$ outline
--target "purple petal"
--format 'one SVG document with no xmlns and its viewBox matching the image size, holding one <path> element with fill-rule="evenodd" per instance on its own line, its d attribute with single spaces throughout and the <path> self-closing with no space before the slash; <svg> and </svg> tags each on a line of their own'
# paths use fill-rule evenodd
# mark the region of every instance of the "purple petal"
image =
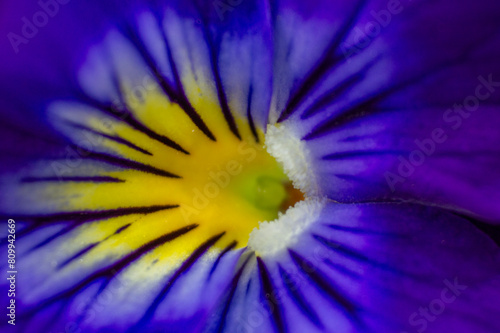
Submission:
<svg viewBox="0 0 500 333">
<path fill-rule="evenodd" d="M 323 193 L 333 199 L 343 202 L 378 201 L 413 201 L 447 208 L 496 223 L 500 222 L 500 207 L 494 203 L 500 198 L 500 165 L 499 142 L 500 67 L 498 61 L 500 38 L 497 28 L 499 5 L 494 1 L 464 2 L 457 6 L 447 1 L 434 2 L 418 1 L 406 2 L 391 1 L 387 2 L 370 2 L 364 6 L 347 33 L 330 53 L 313 52 L 316 62 L 301 56 L 291 63 L 295 67 L 309 70 L 303 75 L 298 75 L 296 86 L 304 85 L 294 93 L 293 87 L 282 112 L 280 119 L 295 130 L 297 137 L 305 138 L 314 158 L 312 165 Z M 308 43 L 296 41 L 293 45 L 296 53 L 309 49 Z M 318 75 L 318 63 L 325 63 Z M 303 24 L 313 24 L 302 17 Z M 294 96 L 304 96 L 298 103 Z M 338 33 L 329 40 L 334 41 Z M 284 72 L 294 72 L 287 68 Z"/>
<path fill-rule="evenodd" d="M 442 332 L 449 329 L 455 332 L 494 332 L 498 324 L 498 294 L 500 249 L 494 242 L 464 219 L 438 209 L 406 204 L 339 204 L 329 203 L 313 226 L 304 233 L 298 242 L 280 255 L 263 258 L 273 284 L 275 298 L 272 311 L 280 313 L 290 332 L 312 331 L 413 332 L 419 331 Z M 253 295 L 256 299 L 254 303 L 265 303 L 266 298 L 260 299 Z"/>
</svg>

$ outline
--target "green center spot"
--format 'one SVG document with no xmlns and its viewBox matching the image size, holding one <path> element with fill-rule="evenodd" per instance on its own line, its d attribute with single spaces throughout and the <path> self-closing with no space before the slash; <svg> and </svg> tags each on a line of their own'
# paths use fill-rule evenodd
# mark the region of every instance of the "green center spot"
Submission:
<svg viewBox="0 0 500 333">
<path fill-rule="evenodd" d="M 256 193 L 255 206 L 263 210 L 270 210 L 279 211 L 283 203 L 287 198 L 287 193 L 282 179 L 278 179 L 266 176 L 262 176 L 256 179 L 256 188 L 254 189 Z"/>
<path fill-rule="evenodd" d="M 234 193 L 255 208 L 263 213 L 267 220 L 277 219 L 279 212 L 283 212 L 298 201 L 290 190 L 292 187 L 288 178 L 281 169 L 281 167 L 276 167 L 265 170 L 255 170 L 252 172 L 243 172 L 238 178 L 234 185 L 233 189 Z M 302 196 L 300 200 L 304 198 Z"/>
</svg>

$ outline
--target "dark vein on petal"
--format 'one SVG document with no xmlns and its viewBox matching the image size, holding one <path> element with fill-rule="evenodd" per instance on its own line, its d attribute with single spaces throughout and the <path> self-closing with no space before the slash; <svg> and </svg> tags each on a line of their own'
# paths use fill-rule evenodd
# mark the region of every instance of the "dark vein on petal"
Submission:
<svg viewBox="0 0 500 333">
<path fill-rule="evenodd" d="M 323 160 L 332 160 L 349 159 L 353 159 L 365 157 L 380 157 L 384 155 L 399 155 L 408 153 L 407 151 L 399 150 L 360 150 L 356 151 L 357 150 L 353 151 L 337 152 L 322 157 Z"/>
<path fill-rule="evenodd" d="M 315 88 L 327 72 L 343 59 L 341 56 L 331 56 L 335 54 L 341 43 L 353 28 L 359 16 L 362 12 L 368 0 L 360 0 L 349 17 L 344 23 L 324 53 L 322 57 L 312 71 L 307 76 L 300 86 L 295 91 L 292 95 L 277 122 L 281 122 L 287 119 L 298 107 L 303 101 L 309 92 L 314 88 Z"/>
<path fill-rule="evenodd" d="M 329 240 L 321 236 L 316 234 L 312 234 L 312 237 L 319 242 L 335 252 L 340 253 L 357 261 L 369 264 L 375 267 L 381 268 L 395 273 L 401 274 L 405 274 L 405 273 L 393 267 L 386 264 L 380 263 L 355 250 L 335 241 Z"/>
<path fill-rule="evenodd" d="M 252 114 L 252 107 L 253 89 L 253 85 L 249 85 L 249 91 L 247 101 L 247 119 L 252 133 L 254 137 L 256 142 L 259 143 L 260 140 L 255 125 Z"/>
<path fill-rule="evenodd" d="M 323 329 L 324 327 L 315 310 L 311 306 L 308 302 L 306 298 L 300 290 L 299 286 L 295 284 L 291 275 L 280 265 L 278 265 L 279 270 L 283 284 L 287 292 L 291 298 L 303 314 L 318 328 Z"/>
<path fill-rule="evenodd" d="M 83 218 L 77 213 L 77 215 L 70 224 L 35 245 L 28 250 L 29 253 L 46 245 L 58 238 L 70 232 L 79 226 L 90 221 L 109 218 L 96 216 Z M 170 206 L 163 206 L 141 207 L 138 206 L 136 210 L 132 209 L 128 211 L 122 211 L 123 214 L 115 217 L 136 214 L 146 215 L 166 209 L 171 209 L 179 207 L 178 205 L 174 205 Z M 43 220 L 35 220 L 36 223 L 32 223 L 27 227 L 17 232 L 18 239 L 45 227 L 47 223 Z M 115 231 L 114 234 L 118 234 L 131 225 L 128 224 Z M 33 218 L 38 218 L 41 216 L 32 216 L 28 217 L 20 217 L 33 221 Z M 60 216 L 56 216 L 59 223 Z M 149 207 L 150 211 L 146 211 Z M 65 218 L 61 219 L 61 220 L 65 221 Z M 65 214 L 72 214 L 70 213 L 62 213 Z M 106 238 L 112 237 L 110 235 Z"/>
<path fill-rule="evenodd" d="M 158 134 L 151 129 L 140 122 L 133 116 L 129 116 L 124 121 L 135 129 L 145 134 L 149 137 L 157 141 L 162 143 L 167 146 L 172 148 L 187 155 L 191 154 L 174 141 L 163 135 Z"/>
<path fill-rule="evenodd" d="M 136 47 L 152 73 L 160 87 L 170 100 L 180 106 L 181 108 L 196 126 L 212 141 L 216 141 L 215 137 L 203 120 L 191 104 L 185 94 L 171 50 L 169 43 L 163 28 L 160 29 L 165 43 L 168 59 L 174 78 L 177 90 L 170 84 L 165 76 L 160 73 L 157 65 L 147 50 L 145 45 L 133 29 L 127 27 L 126 30 L 129 38 Z"/>
<path fill-rule="evenodd" d="M 220 72 L 219 64 L 218 59 L 218 53 L 215 44 L 221 45 L 218 43 L 214 43 L 212 36 L 209 30 L 209 26 L 206 18 L 202 15 L 200 15 L 201 20 L 203 24 L 203 32 L 207 46 L 209 51 L 209 55 L 212 72 L 216 86 L 219 103 L 225 119 L 232 133 L 241 141 L 241 137 L 239 132 L 234 118 L 230 110 L 228 103 L 226 94 L 224 89 Z M 198 4 L 195 4 L 200 14 L 203 12 L 199 7 Z"/>
<path fill-rule="evenodd" d="M 125 98 L 124 93 L 115 72 L 113 76 L 113 81 L 115 88 L 120 94 L 120 98 L 121 106 L 125 113 L 125 117 L 118 117 L 123 121 L 129 125 L 133 128 L 145 134 L 151 138 L 160 142 L 169 147 L 170 147 L 187 155 L 190 153 L 183 148 L 179 144 L 167 137 L 163 135 L 158 134 L 135 118 L 131 110 L 126 106 L 127 104 Z M 120 111 L 113 105 L 108 106 L 112 114 Z"/>
<path fill-rule="evenodd" d="M 60 269 L 67 265 L 78 258 L 84 255 L 94 248 L 101 243 L 99 242 L 95 242 L 97 243 L 93 243 L 84 248 L 72 256 L 59 264 L 57 268 Z"/>
<path fill-rule="evenodd" d="M 353 120 L 381 112 L 386 112 L 392 110 L 377 108 L 376 106 L 381 100 L 395 93 L 405 89 L 417 83 L 425 80 L 442 72 L 447 69 L 454 67 L 466 61 L 470 53 L 474 51 L 476 45 L 472 45 L 461 54 L 461 55 L 454 59 L 444 61 L 410 78 L 384 88 L 368 97 L 357 102 L 315 126 L 310 132 L 301 139 L 306 140 L 312 140 L 323 136 L 332 130 L 340 127 Z M 491 36 L 478 41 L 476 44 L 480 44 L 491 37 Z"/>
<path fill-rule="evenodd" d="M 247 283 L 245 294 L 247 296 L 248 296 L 251 286 L 253 280 L 251 277 Z"/>
<path fill-rule="evenodd" d="M 271 280 L 270 274 L 265 264 L 261 258 L 257 257 L 258 268 L 259 270 L 260 279 L 262 286 L 262 297 L 268 299 L 272 304 L 272 308 L 267 309 L 271 314 L 273 321 L 273 325 L 275 329 L 278 333 L 283 333 L 287 332 L 286 324 L 283 318 L 282 310 L 276 297 L 275 288 Z"/>
<path fill-rule="evenodd" d="M 216 52 L 209 38 L 208 41 L 210 52 L 210 58 L 212 66 L 212 69 L 215 80 L 218 96 L 221 108 L 225 119 L 231 131 L 237 138 L 241 140 L 241 136 L 239 132 L 234 118 L 229 108 L 227 98 L 223 86 Z M 205 33 L 208 34 L 208 32 Z"/>
<path fill-rule="evenodd" d="M 99 220 L 101 218 L 89 219 L 83 219 L 80 217 L 76 217 L 70 224 L 53 234 L 36 244 L 27 251 L 27 254 L 42 247 L 50 243 L 56 239 L 70 232 L 79 226 L 86 222 L 95 220 Z M 38 223 L 33 223 L 18 232 L 17 233 L 18 238 L 21 238 L 47 226 L 43 221 L 38 221 Z M 122 216 L 126 215 L 140 214 L 145 215 L 156 212 L 162 209 L 152 209 L 151 211 L 147 212 L 132 213 L 128 214 L 127 212 Z M 118 234 L 129 226 L 131 224 L 127 224 L 116 231 L 114 234 Z M 32 216 L 27 219 L 32 220 L 38 216 Z M 176 208 L 179 206 L 173 206 L 165 209 Z M 109 235 L 106 239 L 110 237 Z"/>
<path fill-rule="evenodd" d="M 201 117 L 196 111 L 189 101 L 185 93 L 184 87 L 183 87 L 176 64 L 174 60 L 170 45 L 166 35 L 164 29 L 160 29 L 165 43 L 169 62 L 179 94 L 181 98 L 177 102 L 188 116 L 199 129 L 212 141 L 216 141 L 215 137 Z"/>
<path fill-rule="evenodd" d="M 69 125 L 75 128 L 83 130 L 108 139 L 113 141 L 124 145 L 128 147 L 144 154 L 152 156 L 153 154 L 150 152 L 136 145 L 129 141 L 118 136 L 115 136 L 104 133 L 80 124 L 77 124 L 72 122 L 68 122 Z"/>
<path fill-rule="evenodd" d="M 114 218 L 127 215 L 139 214 L 143 215 L 169 209 L 178 208 L 180 205 L 157 205 L 153 206 L 144 206 L 120 208 L 107 210 L 85 211 L 62 212 L 50 214 L 30 215 L 19 215 L 13 218 L 25 221 L 34 222 L 37 224 L 53 223 L 67 221 L 76 221 L 81 223 L 86 222 L 104 219 Z"/>
<path fill-rule="evenodd" d="M 33 314 L 55 302 L 62 299 L 66 299 L 74 297 L 76 293 L 83 289 L 91 283 L 104 278 L 106 285 L 117 275 L 132 263 L 147 253 L 158 247 L 179 237 L 198 227 L 198 224 L 191 224 L 159 237 L 143 245 L 115 263 L 105 268 L 99 270 L 86 277 L 73 286 L 52 297 L 41 302 L 29 309 L 20 316 L 25 317 L 29 317 Z"/>
<path fill-rule="evenodd" d="M 150 165 L 127 159 L 113 156 L 105 153 L 99 153 L 93 152 L 84 158 L 91 159 L 101 161 L 113 165 L 144 172 L 155 175 L 170 178 L 183 178 L 167 171 L 165 171 L 157 168 Z"/>
<path fill-rule="evenodd" d="M 239 282 L 241 278 L 243 272 L 247 264 L 252 257 L 253 256 L 248 256 L 231 281 L 229 291 L 224 303 L 224 305 L 221 316 L 220 315 L 219 323 L 215 331 L 215 332 L 220 333 L 224 332 L 227 318 L 230 308 L 232 302 Z"/>
<path fill-rule="evenodd" d="M 382 189 L 386 192 L 387 185 L 386 183 L 373 181 L 366 177 L 357 176 L 350 174 L 346 174 L 334 173 L 334 176 L 342 180 L 352 182 L 356 182 L 362 184 L 367 188 L 373 189 L 377 188 Z M 364 199 L 359 198 L 354 201 L 346 201 L 341 203 L 346 204 L 352 204 L 354 203 L 359 204 L 382 203 L 401 203 L 406 201 L 396 198 L 386 198 Z"/>
<path fill-rule="evenodd" d="M 79 99 L 86 101 L 87 104 L 113 117 L 114 118 L 127 124 L 136 130 L 144 134 L 150 138 L 161 143 L 170 148 L 172 148 L 187 155 L 190 153 L 177 143 L 166 136 L 158 134 L 135 118 L 130 110 L 125 107 L 125 103 L 122 96 L 121 107 L 124 110 L 120 110 L 115 105 L 105 105 L 98 101 L 84 94 Z M 121 92 L 121 90 L 118 83 L 115 83 L 117 90 Z"/>
<path fill-rule="evenodd" d="M 467 221 L 472 224 L 478 229 L 484 233 L 491 239 L 499 246 L 500 246 L 500 226 L 487 223 L 466 215 L 461 213 L 453 212 L 452 213 L 452 214 L 466 220 Z"/>
<path fill-rule="evenodd" d="M 379 236 L 394 237 L 403 237 L 403 235 L 395 233 L 385 232 L 373 230 L 350 227 L 332 224 L 326 224 L 327 227 L 336 230 L 348 232 L 358 234 L 370 234 Z"/>
<path fill-rule="evenodd" d="M 106 176 L 62 176 L 60 177 L 25 177 L 20 180 L 23 183 L 49 182 L 79 182 L 100 183 L 122 183 L 126 181 L 114 177 Z"/>
<path fill-rule="evenodd" d="M 27 251 L 27 253 L 30 253 L 50 243 L 54 240 L 68 233 L 73 230 L 78 226 L 81 224 L 77 223 L 71 223 L 71 224 L 57 232 L 46 238 L 40 242 L 36 244 Z M 35 231 L 36 230 L 38 230 L 44 226 L 41 225 L 37 225 L 33 224 L 34 229 L 29 227 L 22 230 L 24 232 L 20 233 L 19 237 L 22 237 Z"/>
<path fill-rule="evenodd" d="M 310 140 L 318 138 L 328 133 L 328 132 L 349 122 L 380 111 L 375 105 L 386 97 L 390 95 L 391 89 L 386 90 L 375 94 L 364 100 L 353 105 L 342 111 L 337 115 L 333 115 L 326 120 L 315 126 L 308 134 L 303 137 L 303 140 Z M 395 87 L 393 85 L 392 90 L 396 91 Z"/>
<path fill-rule="evenodd" d="M 77 218 L 68 225 L 50 236 L 46 238 L 32 247 L 27 251 L 29 253 L 48 244 L 59 237 L 65 235 L 84 223 L 89 221 L 89 220 Z M 47 225 L 44 223 L 31 223 L 30 225 L 17 232 L 18 239 L 31 234 L 36 231 L 45 227 Z M 123 227 L 115 232 L 115 235 L 119 233 L 129 226 L 131 224 L 128 224 Z M 139 213 L 145 215 L 155 212 L 159 210 L 152 210 L 147 213 Z M 27 219 L 32 221 L 32 218 L 37 216 L 31 216 Z M 2 240 L 0 244 L 5 244 L 4 241 Z M 176 208 L 179 206 L 173 206 L 170 208 Z"/>
<path fill-rule="evenodd" d="M 350 174 L 334 174 L 337 178 L 348 181 L 356 182 L 364 184 L 368 184 L 372 189 L 377 187 L 379 188 L 383 188 L 385 189 L 387 185 L 385 183 L 373 181 L 368 178 L 364 177 L 357 176 Z M 358 199 L 357 203 L 384 203 L 401 202 L 400 200 L 394 199 L 375 199 L 367 201 L 363 201 L 360 199 Z"/>
<path fill-rule="evenodd" d="M 348 299 L 338 291 L 336 287 L 332 286 L 332 282 L 310 262 L 291 249 L 288 249 L 289 253 L 294 263 L 312 283 L 313 286 L 321 292 L 325 292 L 333 303 L 341 306 L 342 309 L 346 312 L 349 317 L 355 317 L 358 308 Z"/>
<path fill-rule="evenodd" d="M 98 298 L 104 291 L 110 283 L 112 279 L 105 279 L 103 283 L 99 286 L 99 288 L 96 292 L 92 297 L 92 298 L 87 300 L 85 306 L 81 311 L 79 315 L 75 321 L 78 328 L 80 326 L 82 322 L 85 318 L 84 318 L 88 313 L 88 312 L 92 305 L 96 302 Z"/>
<path fill-rule="evenodd" d="M 40 327 L 40 325 L 37 325 L 37 329 L 41 332 L 53 332 L 51 328 L 53 328 L 54 323 L 56 323 L 60 316 L 62 316 L 69 307 L 68 306 L 71 300 L 67 300 L 63 302 L 57 306 L 57 305 L 53 306 L 57 308 L 57 309 L 52 315 L 49 320 L 47 320 L 43 327 Z M 29 331 L 25 328 L 29 326 L 27 322 L 25 327 L 21 328 L 20 327 L 18 332 L 27 332 Z"/>
<path fill-rule="evenodd" d="M 210 238 L 196 249 L 191 255 L 188 259 L 187 258 L 178 270 L 172 275 L 158 294 L 152 303 L 148 308 L 143 316 L 128 332 L 137 332 L 143 330 L 153 317 L 158 307 L 161 303 L 179 277 L 186 273 L 191 266 L 211 247 L 226 233 L 224 232 Z"/>
<path fill-rule="evenodd" d="M 119 234 L 131 226 L 131 223 L 129 223 L 117 229 L 113 234 L 113 235 L 107 237 L 106 239 L 107 239 L 112 236 Z"/>
<path fill-rule="evenodd" d="M 348 268 L 337 263 L 333 263 L 330 259 L 326 259 L 325 258 L 324 263 L 331 268 L 353 279 L 357 280 L 361 279 L 361 275 L 358 273 Z"/>
<path fill-rule="evenodd" d="M 365 76 L 361 73 L 356 73 L 342 82 L 330 89 L 316 100 L 313 103 L 313 104 L 304 111 L 300 118 L 304 120 L 309 118 L 317 114 L 323 110 L 331 104 L 336 100 L 343 94 L 350 89 L 356 84 L 360 82 Z"/>
<path fill-rule="evenodd" d="M 1 132 L 5 134 L 6 131 L 10 131 L 14 135 L 20 136 L 25 139 L 30 139 L 30 141 L 43 142 L 48 145 L 58 148 L 60 148 L 63 143 L 49 137 L 48 137 L 42 133 L 37 133 L 31 130 L 20 127 L 16 124 L 11 122 L 4 118 L 0 124 L 0 128 Z"/>
<path fill-rule="evenodd" d="M 0 155 L 3 162 L 9 160 L 9 163 L 17 160 L 24 164 L 27 158 L 33 160 L 33 159 L 46 158 L 56 158 L 60 156 L 56 153 L 62 151 L 60 146 L 53 150 L 48 152 L 42 156 L 40 156 L 40 152 L 26 149 L 20 149 L 16 147 L 8 145 L 10 146 L 0 146 Z"/>
<path fill-rule="evenodd" d="M 349 76 L 339 83 L 330 89 L 322 95 L 310 106 L 305 110 L 301 116 L 301 119 L 307 119 L 317 114 L 322 111 L 332 103 L 337 100 L 346 92 L 365 78 L 366 73 L 380 58 L 380 56 L 371 60 L 366 64 L 360 70 Z"/>
<path fill-rule="evenodd" d="M 125 230 L 132 225 L 129 223 L 119 228 L 112 234 L 108 236 L 102 240 L 91 244 L 79 251 L 75 254 L 58 265 L 58 269 L 60 269 L 67 265 L 76 259 L 82 256 L 91 250 L 98 245 L 109 239 L 109 238 L 118 234 Z"/>
<path fill-rule="evenodd" d="M 223 256 L 229 252 L 231 250 L 237 245 L 237 241 L 232 241 L 219 255 L 213 265 L 209 273 L 209 277 L 211 277 L 214 272 Z"/>
</svg>

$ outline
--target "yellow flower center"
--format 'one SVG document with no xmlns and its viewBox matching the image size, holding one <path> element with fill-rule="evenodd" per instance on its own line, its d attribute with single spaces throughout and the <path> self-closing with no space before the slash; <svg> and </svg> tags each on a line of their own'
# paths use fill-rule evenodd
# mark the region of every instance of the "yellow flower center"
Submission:
<svg viewBox="0 0 500 333">
<path fill-rule="evenodd" d="M 223 237 L 213 247 L 221 249 L 231 246 L 235 248 L 246 246 L 251 232 L 262 221 L 272 221 L 303 197 L 301 192 L 294 189 L 278 162 L 266 151 L 263 132 L 259 129 L 252 128 L 246 118 L 234 116 L 237 134 L 230 127 L 217 101 L 212 94 L 207 94 L 211 87 L 201 87 L 194 82 L 184 83 L 190 103 L 213 137 L 205 131 L 176 103 L 172 103 L 158 86 L 152 86 L 139 96 L 123 85 L 124 104 L 131 112 L 118 117 L 97 112 L 73 103 L 56 103 L 52 109 L 65 126 L 70 125 L 69 136 L 73 135 L 75 122 L 79 129 L 88 128 L 93 130 L 83 132 L 90 142 L 98 141 L 97 147 L 89 147 L 91 151 L 114 156 L 140 164 L 140 168 L 130 168 L 100 172 L 99 176 L 121 180 L 116 182 L 52 184 L 44 189 L 44 197 L 64 197 L 63 211 L 110 211 L 123 208 L 138 207 L 153 207 L 151 212 L 116 216 L 86 224 L 79 229 L 78 244 L 68 244 L 68 251 L 105 239 L 93 252 L 92 259 L 97 260 L 113 253 L 120 254 L 138 248 L 162 235 L 190 226 L 197 226 L 186 234 L 149 253 L 152 258 L 178 263 L 209 238 L 224 233 Z M 131 125 L 126 117 L 132 117 L 153 132 L 176 144 L 172 147 Z M 121 138 L 117 140 L 103 140 L 103 136 Z M 132 144 L 123 144 L 123 139 Z"/>
</svg>

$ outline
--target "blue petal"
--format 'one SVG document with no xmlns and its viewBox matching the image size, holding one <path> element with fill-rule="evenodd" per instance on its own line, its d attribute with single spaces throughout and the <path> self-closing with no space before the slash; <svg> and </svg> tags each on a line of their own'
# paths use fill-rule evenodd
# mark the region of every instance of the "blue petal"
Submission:
<svg viewBox="0 0 500 333">
<path fill-rule="evenodd" d="M 316 47 L 306 56 L 299 56 L 309 50 L 308 39 L 300 40 L 298 32 L 288 47 L 295 56 L 285 63 L 282 59 L 276 74 L 288 73 L 292 88 L 277 88 L 291 93 L 284 98 L 278 97 L 277 118 L 295 129 L 297 136 L 306 140 L 314 158 L 312 165 L 324 194 L 335 200 L 343 202 L 408 200 L 447 208 L 496 223 L 500 222 L 500 207 L 494 203 L 500 198 L 500 165 L 499 144 L 500 66 L 498 61 L 500 38 L 498 32 L 499 4 L 492 1 L 466 1 L 457 6 L 450 2 L 407 1 L 371 2 L 359 1 L 351 11 L 353 20 L 346 30 L 332 28 L 334 23 L 324 23 L 320 18 L 311 20 L 284 7 L 284 18 L 299 20 L 294 26 L 299 32 L 314 24 L 332 25 L 331 49 Z M 282 31 L 277 40 L 288 40 L 288 35 Z M 327 15 L 336 15 L 333 3 Z M 278 32 L 286 29 L 278 24 Z M 324 8 L 308 9 L 323 12 Z M 293 68 L 299 68 L 303 72 L 297 73 Z M 283 80 L 281 75 L 274 80 Z"/>
<path fill-rule="evenodd" d="M 329 203 L 318 219 L 300 238 L 298 242 L 279 255 L 262 258 L 273 284 L 272 312 L 266 314 L 271 323 L 276 322 L 274 313 L 278 313 L 290 332 L 320 332 L 324 331 L 353 332 L 414 332 L 418 331 L 435 332 L 494 332 L 498 324 L 498 295 L 500 247 L 466 220 L 450 213 L 438 209 L 406 204 L 341 204 Z M 251 295 L 253 301 L 247 299 L 245 303 L 265 304 L 271 298 L 256 294 Z M 251 322 L 248 314 L 244 321 Z"/>
</svg>

